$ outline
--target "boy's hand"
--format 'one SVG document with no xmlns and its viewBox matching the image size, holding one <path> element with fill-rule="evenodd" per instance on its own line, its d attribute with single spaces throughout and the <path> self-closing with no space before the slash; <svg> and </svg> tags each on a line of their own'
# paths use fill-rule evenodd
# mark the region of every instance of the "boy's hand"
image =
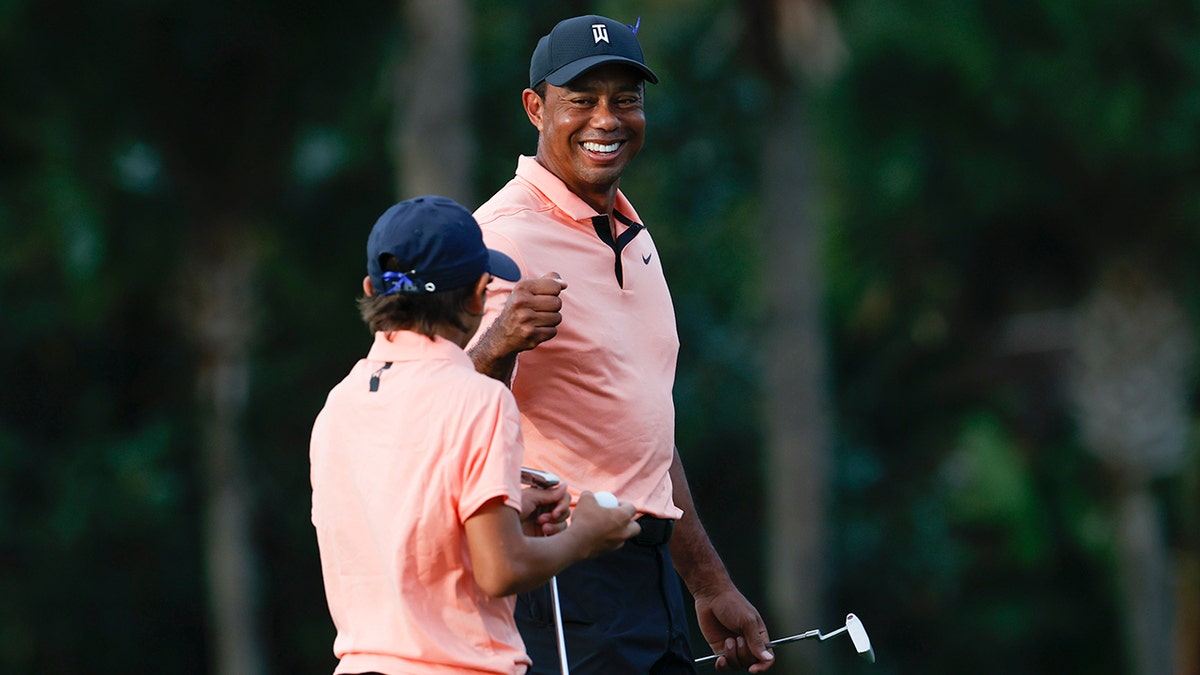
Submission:
<svg viewBox="0 0 1200 675">
<path fill-rule="evenodd" d="M 597 503 L 594 495 L 589 491 L 584 491 L 579 498 L 572 516 L 569 531 L 577 533 L 586 558 L 590 558 L 619 549 L 628 539 L 637 536 L 641 531 L 641 526 L 633 519 L 637 514 L 636 508 L 632 503 L 621 501 L 615 507 L 605 508 Z"/>
<path fill-rule="evenodd" d="M 567 519 L 570 513 L 570 499 L 565 483 L 561 482 L 551 488 L 529 487 L 522 490 L 522 502 L 521 517 L 523 533 L 527 536 L 547 536 L 555 534 L 565 529 Z"/>
</svg>

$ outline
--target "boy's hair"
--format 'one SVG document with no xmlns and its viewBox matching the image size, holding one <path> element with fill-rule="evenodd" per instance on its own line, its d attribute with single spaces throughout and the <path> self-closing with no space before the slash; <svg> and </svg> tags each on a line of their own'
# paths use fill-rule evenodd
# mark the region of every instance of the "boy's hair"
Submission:
<svg viewBox="0 0 1200 675">
<path fill-rule="evenodd" d="M 475 289 L 475 283 L 460 288 L 423 294 L 405 294 L 377 295 L 361 297 L 357 301 L 361 316 L 372 332 L 406 330 L 417 332 L 433 339 L 439 326 L 448 324 L 462 330 L 468 330 L 462 319 L 463 313 L 468 313 L 467 304 Z M 398 259 L 391 256 L 385 256 L 384 271 L 402 272 Z"/>
</svg>

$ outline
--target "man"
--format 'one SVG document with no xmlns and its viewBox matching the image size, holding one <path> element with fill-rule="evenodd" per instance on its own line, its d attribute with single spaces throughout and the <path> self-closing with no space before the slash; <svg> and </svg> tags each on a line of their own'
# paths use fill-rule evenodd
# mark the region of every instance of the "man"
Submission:
<svg viewBox="0 0 1200 675">
<path fill-rule="evenodd" d="M 430 674 L 451 672 L 524 674 L 530 661 L 514 623 L 512 594 L 537 587 L 572 562 L 614 550 L 639 531 L 632 503 L 602 509 L 589 492 L 580 498 L 569 528 L 561 529 L 568 503 L 565 493 L 520 491 L 522 452 L 519 414 L 509 389 L 475 371 L 463 348 L 478 328 L 491 275 L 515 281 L 520 272 L 510 258 L 485 248 L 478 225 L 465 208 L 443 197 L 422 197 L 395 204 L 378 219 L 368 240 L 368 275 L 362 282 L 361 314 L 375 335 L 371 350 L 331 392 L 313 427 L 311 449 L 312 519 L 317 536 L 328 603 L 336 628 L 337 673 Z"/>
<path fill-rule="evenodd" d="M 722 669 L 767 670 L 774 662 L 760 614 L 735 587 L 697 518 L 674 440 L 673 380 L 679 343 L 670 296 L 652 239 L 617 183 L 642 146 L 645 126 L 644 86 L 659 79 L 646 65 L 633 28 L 601 16 L 583 16 L 562 21 L 540 40 L 531 58 L 530 85 L 522 94 L 525 111 L 538 133 L 537 157 L 520 157 L 515 178 L 475 212 L 490 247 L 507 252 L 523 268 L 525 282 L 493 285 L 482 330 L 468 350 L 479 371 L 509 383 L 521 409 L 527 465 L 549 470 L 577 486 L 609 491 L 637 505 L 643 534 L 619 551 L 572 567 L 559 577 L 568 653 L 574 674 L 694 673 L 679 575 L 695 598 L 698 624 Z M 556 673 L 548 593 L 540 589 L 518 597 L 517 622 L 538 673 Z"/>
</svg>

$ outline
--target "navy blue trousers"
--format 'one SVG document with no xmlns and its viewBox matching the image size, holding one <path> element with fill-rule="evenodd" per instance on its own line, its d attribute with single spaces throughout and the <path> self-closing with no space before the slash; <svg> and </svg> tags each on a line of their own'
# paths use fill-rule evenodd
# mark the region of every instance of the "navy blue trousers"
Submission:
<svg viewBox="0 0 1200 675">
<path fill-rule="evenodd" d="M 667 545 L 647 546 L 628 541 L 620 550 L 572 565 L 557 577 L 571 675 L 691 675 L 697 672 L 688 640 L 688 626 L 680 581 L 673 567 Z M 528 675 L 559 675 L 561 671 L 558 654 L 550 586 L 547 584 L 517 597 L 515 616 L 517 625 L 533 663 Z"/>
</svg>

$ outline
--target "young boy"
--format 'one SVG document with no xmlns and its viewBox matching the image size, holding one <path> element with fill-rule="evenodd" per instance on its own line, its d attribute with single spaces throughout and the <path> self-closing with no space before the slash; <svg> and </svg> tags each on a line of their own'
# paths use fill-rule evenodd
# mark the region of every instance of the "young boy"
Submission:
<svg viewBox="0 0 1200 675">
<path fill-rule="evenodd" d="M 340 660 L 335 673 L 431 674 L 436 673 L 525 673 L 530 662 L 513 619 L 513 594 L 535 588 L 572 563 L 614 550 L 640 531 L 632 503 L 602 509 L 588 491 L 579 499 L 569 527 L 561 528 L 570 501 L 562 485 L 551 491 L 521 490 L 522 426 L 514 398 L 504 385 L 477 372 L 463 348 L 479 327 L 491 275 L 515 282 L 520 276 L 513 260 L 484 246 L 479 226 L 467 210 L 448 198 L 425 196 L 395 204 L 379 218 L 368 239 L 361 314 L 376 337 L 369 352 L 331 392 L 314 425 L 311 444 L 312 518 L 316 530 L 328 603 L 337 632 L 333 650 Z M 538 533 L 558 533 L 550 537 L 527 536 Z"/>
</svg>

